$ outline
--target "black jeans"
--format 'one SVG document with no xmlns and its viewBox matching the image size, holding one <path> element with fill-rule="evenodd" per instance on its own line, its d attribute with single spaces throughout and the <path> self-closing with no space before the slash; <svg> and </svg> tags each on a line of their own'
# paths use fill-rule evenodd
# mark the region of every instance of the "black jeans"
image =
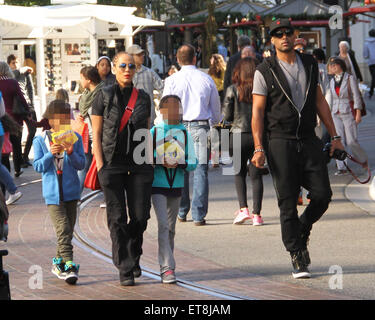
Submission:
<svg viewBox="0 0 375 320">
<path fill-rule="evenodd" d="M 268 161 L 278 199 L 278 204 L 280 211 L 280 218 L 282 235 L 282 239 L 287 251 L 292 252 L 302 249 L 306 246 L 303 239 L 305 239 L 309 236 L 313 224 L 318 221 L 327 209 L 332 195 L 328 174 L 327 166 L 322 151 L 323 143 L 316 137 L 310 139 L 301 141 L 280 139 L 273 139 L 269 141 L 267 156 Z M 301 186 L 309 191 L 311 201 L 304 211 L 302 215 L 298 218 L 297 201 Z"/>
<path fill-rule="evenodd" d="M 36 121 L 37 120 L 35 111 L 32 111 L 31 116 L 32 116 L 32 120 L 25 120 L 26 126 L 27 124 L 28 134 L 26 142 L 23 153 L 23 158 L 25 162 L 29 160 L 29 158 L 28 158 L 32 145 L 34 136 L 35 136 L 36 131 L 36 127 L 34 121 Z"/>
<path fill-rule="evenodd" d="M 115 265 L 118 269 L 120 273 L 120 281 L 125 280 L 139 263 L 142 252 L 143 234 L 147 226 L 147 221 L 150 217 L 152 184 L 153 180 L 153 170 L 137 171 L 121 166 L 110 165 L 112 166 L 106 166 L 98 172 L 99 179 L 104 195 L 107 207 L 107 221 L 112 243 L 112 258 Z"/>
<path fill-rule="evenodd" d="M 10 141 L 12 145 L 13 151 L 13 160 L 15 173 L 16 173 L 20 172 L 21 168 L 21 164 L 23 163 L 22 152 L 22 148 L 21 141 L 22 137 L 21 135 L 17 136 L 15 135 L 10 135 Z"/>
<path fill-rule="evenodd" d="M 371 85 L 369 94 L 371 95 L 369 96 L 372 96 L 374 91 L 375 83 L 375 65 L 370 65 L 369 68 L 372 80 L 371 81 Z"/>
<path fill-rule="evenodd" d="M 233 144 L 233 133 L 230 134 L 230 155 L 233 157 L 241 157 L 241 161 L 234 161 L 235 179 L 235 184 L 240 208 L 248 207 L 247 198 L 247 185 L 246 180 L 248 172 L 248 168 L 247 164 L 249 159 L 251 159 L 254 151 L 254 143 L 251 134 L 247 132 L 243 132 L 241 133 L 235 133 L 241 135 L 241 144 L 237 146 Z M 250 163 L 249 168 L 250 177 L 252 185 L 253 203 L 253 213 L 260 214 L 262 207 L 263 191 L 264 191 L 262 174 L 260 170 Z M 240 168 L 236 167 L 240 164 Z"/>
</svg>

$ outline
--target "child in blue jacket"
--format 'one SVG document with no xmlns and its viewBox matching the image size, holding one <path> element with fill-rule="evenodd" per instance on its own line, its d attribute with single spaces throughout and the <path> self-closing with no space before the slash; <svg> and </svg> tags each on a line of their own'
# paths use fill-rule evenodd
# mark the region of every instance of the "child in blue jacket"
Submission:
<svg viewBox="0 0 375 320">
<path fill-rule="evenodd" d="M 83 169 L 85 164 L 85 159 L 82 140 L 79 134 L 75 133 L 78 139 L 74 144 L 67 142 L 63 142 L 59 144 L 52 142 L 52 134 L 61 130 L 68 130 L 70 123 L 70 108 L 68 104 L 61 100 L 54 100 L 49 105 L 43 117 L 47 119 L 52 129 L 44 132 L 43 136 L 37 136 L 33 139 L 34 157 L 33 168 L 42 174 L 42 182 L 43 196 L 52 220 L 57 237 L 57 253 L 55 258 L 53 258 L 52 272 L 60 279 L 64 280 L 70 284 L 75 284 L 78 278 L 79 265 L 73 264 L 73 251 L 72 240 L 77 211 L 77 203 L 80 198 L 80 186 L 77 171 Z"/>
<path fill-rule="evenodd" d="M 181 101 L 179 96 L 169 95 L 163 97 L 160 102 L 159 108 L 163 121 L 155 126 L 151 130 L 151 134 L 153 138 L 155 167 L 152 194 L 152 203 L 157 217 L 158 225 L 158 242 L 159 248 L 158 252 L 161 275 L 161 279 L 163 283 L 176 283 L 175 268 L 175 260 L 173 254 L 174 244 L 175 228 L 182 192 L 184 185 L 184 170 L 192 171 L 196 168 L 197 162 L 192 139 L 181 122 L 182 116 L 182 110 Z"/>
</svg>

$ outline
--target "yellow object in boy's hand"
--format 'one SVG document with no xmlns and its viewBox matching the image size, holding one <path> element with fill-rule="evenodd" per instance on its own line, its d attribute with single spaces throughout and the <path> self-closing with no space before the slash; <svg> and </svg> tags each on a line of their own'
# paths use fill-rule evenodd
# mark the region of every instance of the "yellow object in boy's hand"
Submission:
<svg viewBox="0 0 375 320">
<path fill-rule="evenodd" d="M 185 153 L 184 151 L 179 144 L 175 139 L 170 139 L 172 140 L 167 141 L 156 148 L 156 151 L 159 156 L 163 157 L 165 162 L 170 163 L 174 163 L 179 162 L 183 159 L 185 158 Z"/>
<path fill-rule="evenodd" d="M 68 143 L 69 144 L 73 145 L 78 139 L 76 135 L 73 130 L 69 130 L 65 131 L 66 130 L 62 130 L 57 132 L 52 133 L 52 142 L 56 144 Z"/>
</svg>

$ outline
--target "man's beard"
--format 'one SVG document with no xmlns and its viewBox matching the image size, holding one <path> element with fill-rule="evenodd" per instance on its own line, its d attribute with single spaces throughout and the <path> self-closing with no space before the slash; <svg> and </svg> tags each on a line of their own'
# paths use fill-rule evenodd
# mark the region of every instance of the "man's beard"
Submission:
<svg viewBox="0 0 375 320">
<path fill-rule="evenodd" d="M 293 51 L 293 47 L 291 46 L 289 47 L 285 48 L 287 47 L 282 47 L 278 49 L 280 51 L 284 53 L 291 53 L 289 52 Z"/>
</svg>

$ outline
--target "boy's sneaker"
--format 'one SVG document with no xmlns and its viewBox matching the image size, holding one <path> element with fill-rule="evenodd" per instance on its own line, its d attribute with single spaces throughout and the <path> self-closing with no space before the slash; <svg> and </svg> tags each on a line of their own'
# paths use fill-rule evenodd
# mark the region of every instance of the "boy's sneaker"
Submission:
<svg viewBox="0 0 375 320">
<path fill-rule="evenodd" d="M 52 270 L 50 271 L 54 274 L 60 279 L 65 280 L 66 275 L 65 268 L 65 264 L 62 259 L 63 258 L 53 258 Z"/>
<path fill-rule="evenodd" d="M 253 226 L 259 226 L 263 225 L 264 222 L 261 216 L 262 215 L 257 215 L 253 214 L 252 216 Z"/>
<path fill-rule="evenodd" d="M 308 255 L 308 251 L 306 249 L 307 253 L 302 251 L 304 250 L 301 250 L 291 253 L 292 264 L 294 269 L 292 273 L 294 279 L 304 279 L 311 278 L 311 275 L 309 270 L 308 269 L 308 264 L 310 263 L 310 259 Z"/>
<path fill-rule="evenodd" d="M 67 283 L 72 285 L 76 283 L 78 279 L 78 277 L 79 265 L 77 265 L 71 261 L 69 261 L 65 263 L 65 274 L 66 272 L 65 280 Z"/>
<path fill-rule="evenodd" d="M 23 194 L 20 191 L 13 194 L 10 194 L 9 197 L 6 201 L 6 205 L 10 205 L 14 203 L 21 198 Z"/>
<path fill-rule="evenodd" d="M 167 270 L 167 271 L 161 274 L 161 279 L 162 283 L 170 284 L 172 283 L 176 283 L 176 278 L 175 274 L 173 270 Z"/>
<path fill-rule="evenodd" d="M 250 214 L 248 208 L 243 208 L 245 209 L 241 209 L 236 212 L 237 215 L 233 222 L 233 224 L 241 224 L 245 222 L 246 220 L 250 220 L 251 219 Z"/>
</svg>

